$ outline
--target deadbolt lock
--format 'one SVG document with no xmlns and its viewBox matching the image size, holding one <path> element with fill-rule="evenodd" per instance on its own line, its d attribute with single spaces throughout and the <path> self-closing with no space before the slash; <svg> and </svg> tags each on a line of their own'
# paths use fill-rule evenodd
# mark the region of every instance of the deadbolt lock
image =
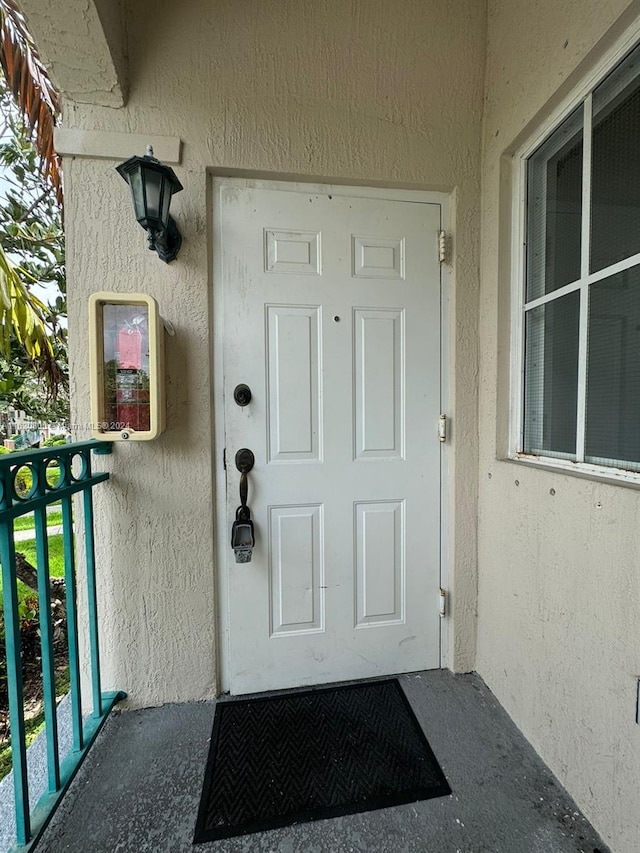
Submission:
<svg viewBox="0 0 640 853">
<path fill-rule="evenodd" d="M 243 407 L 247 406 L 251 401 L 252 397 L 252 393 L 248 385 L 244 384 L 238 384 L 235 388 L 233 393 L 234 399 L 238 406 Z"/>
</svg>

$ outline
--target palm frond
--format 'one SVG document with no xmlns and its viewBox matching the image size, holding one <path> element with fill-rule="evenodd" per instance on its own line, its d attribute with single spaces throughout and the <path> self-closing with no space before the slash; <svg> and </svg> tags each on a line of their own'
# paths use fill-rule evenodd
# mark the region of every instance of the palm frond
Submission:
<svg viewBox="0 0 640 853">
<path fill-rule="evenodd" d="M 61 110 L 60 99 L 39 56 L 32 38 L 27 28 L 26 21 L 15 0 L 0 0 L 0 65 L 8 87 L 20 111 L 25 125 L 41 159 L 42 166 L 49 181 L 55 190 L 59 205 L 63 202 L 61 161 L 54 148 L 54 129 Z"/>
<path fill-rule="evenodd" d="M 25 271 L 13 266 L 0 243 L 0 352 L 6 357 L 10 357 L 11 333 L 15 335 L 35 369 L 37 374 L 46 381 L 54 396 L 62 378 L 60 368 L 57 364 L 48 326 L 50 312 L 46 305 L 22 283 Z"/>
</svg>

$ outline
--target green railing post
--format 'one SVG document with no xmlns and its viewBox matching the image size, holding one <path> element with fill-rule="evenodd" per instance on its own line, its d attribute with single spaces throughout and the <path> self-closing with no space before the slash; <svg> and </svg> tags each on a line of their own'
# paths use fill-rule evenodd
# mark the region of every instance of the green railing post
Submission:
<svg viewBox="0 0 640 853">
<path fill-rule="evenodd" d="M 84 507 L 85 541 L 89 627 L 91 671 L 93 706 L 93 716 L 99 718 L 102 714 L 99 643 L 98 630 L 98 617 L 95 560 L 95 545 L 93 519 L 93 498 L 91 490 L 86 490 L 83 495 Z M 87 463 L 90 472 L 91 461 L 90 454 L 86 454 Z"/>
<path fill-rule="evenodd" d="M 111 444 L 88 441 L 52 448 L 46 448 L 0 456 L 0 560 L 2 564 L 3 601 L 15 798 L 16 840 L 15 853 L 28 853 L 37 841 L 71 781 L 91 744 L 115 703 L 127 696 L 121 692 L 101 693 L 92 488 L 110 477 L 107 472 L 91 473 L 91 452 L 111 453 Z M 14 530 L 14 519 L 33 511 L 34 516 L 42 662 L 43 693 L 48 765 L 48 791 L 42 795 L 34 811 L 30 814 L 24 719 L 21 647 Z M 55 673 L 47 520 L 47 506 L 59 501 L 62 507 L 64 563 L 73 737 L 73 748 L 64 760 L 59 754 L 57 726 Z M 76 586 L 75 542 L 73 526 L 72 497 L 81 492 L 83 496 L 87 569 L 88 617 L 93 703 L 93 714 L 83 722 L 82 715 Z M 60 467 L 59 483 L 49 485 L 46 478 L 47 466 L 52 463 Z M 15 481 L 22 466 L 27 469 L 19 489 Z M 79 470 L 73 470 L 74 462 L 80 462 Z M 24 489 L 31 476 L 31 488 Z"/>
<path fill-rule="evenodd" d="M 30 835 L 30 823 L 25 736 L 21 645 L 16 577 L 16 561 L 12 518 L 0 521 L 0 559 L 2 566 L 3 606 L 5 629 L 5 639 L 9 711 L 14 782 L 16 833 L 18 843 L 26 843 Z M 2 503 L 10 505 L 13 486 L 13 478 L 10 471 L 3 471 L 2 484 Z"/>
<path fill-rule="evenodd" d="M 41 506 L 34 510 L 38 596 L 38 607 L 40 627 L 45 725 L 47 744 L 47 759 L 49 791 L 57 791 L 60 784 L 55 675 L 54 652 L 54 644 L 52 623 L 47 525 L 47 506 Z M 41 461 L 36 469 L 38 477 L 38 494 L 43 495 L 46 490 L 46 469 Z"/>
<path fill-rule="evenodd" d="M 81 752 L 83 746 L 81 694 L 77 608 L 75 558 L 72 506 L 72 496 L 64 496 L 62 500 L 64 570 L 66 603 L 68 651 L 69 659 L 72 725 L 74 749 Z"/>
</svg>

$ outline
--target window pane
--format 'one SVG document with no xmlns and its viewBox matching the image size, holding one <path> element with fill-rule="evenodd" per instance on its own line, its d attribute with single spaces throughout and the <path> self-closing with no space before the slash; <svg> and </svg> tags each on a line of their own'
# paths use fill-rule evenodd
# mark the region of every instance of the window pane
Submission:
<svg viewBox="0 0 640 853">
<path fill-rule="evenodd" d="M 626 468 L 640 469 L 640 268 L 635 267 L 590 286 L 586 429 L 585 444 L 586 461 Z"/>
<path fill-rule="evenodd" d="M 526 297 L 527 301 L 540 297 L 580 278 L 582 191 L 582 139 L 583 110 L 582 106 L 567 118 L 529 159 L 527 169 L 527 280 Z"/>
<path fill-rule="evenodd" d="M 640 48 L 635 49 L 603 82 L 594 92 L 593 101 L 591 244 L 590 251 L 590 268 L 593 273 L 640 251 L 640 81 L 637 76 L 640 69 Z"/>
<path fill-rule="evenodd" d="M 529 453 L 560 456 L 571 458 L 575 457 L 576 441 L 577 386 L 578 379 L 579 290 L 531 310 L 526 313 L 525 340 L 525 370 L 524 451 Z"/>
</svg>

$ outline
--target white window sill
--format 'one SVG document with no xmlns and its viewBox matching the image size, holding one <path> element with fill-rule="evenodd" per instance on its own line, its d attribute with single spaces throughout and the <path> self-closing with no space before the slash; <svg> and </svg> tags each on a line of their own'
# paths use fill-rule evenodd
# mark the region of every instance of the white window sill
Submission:
<svg viewBox="0 0 640 853">
<path fill-rule="evenodd" d="M 556 473 L 562 473 L 604 483 L 635 489 L 640 489 L 640 472 L 625 470 L 555 458 L 538 456 L 522 453 L 514 455 L 503 460 L 526 466 Z"/>
</svg>

